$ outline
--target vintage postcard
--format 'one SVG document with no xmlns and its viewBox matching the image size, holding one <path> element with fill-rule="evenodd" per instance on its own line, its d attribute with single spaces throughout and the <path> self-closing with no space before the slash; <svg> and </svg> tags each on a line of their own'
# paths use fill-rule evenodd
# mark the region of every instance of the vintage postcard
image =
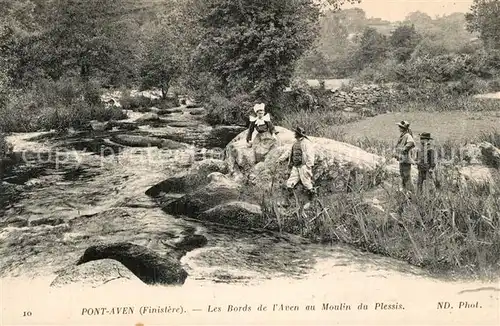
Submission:
<svg viewBox="0 0 500 326">
<path fill-rule="evenodd" d="M 0 324 L 5 326 L 58 325 L 500 325 L 500 0 L 481 0 L 0 0 Z"/>
</svg>

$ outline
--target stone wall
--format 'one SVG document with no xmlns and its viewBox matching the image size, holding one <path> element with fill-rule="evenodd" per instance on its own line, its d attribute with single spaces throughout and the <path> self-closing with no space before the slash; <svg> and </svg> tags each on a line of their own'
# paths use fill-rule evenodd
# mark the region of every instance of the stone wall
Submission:
<svg viewBox="0 0 500 326">
<path fill-rule="evenodd" d="M 332 90 L 331 103 L 331 107 L 335 109 L 349 111 L 356 111 L 364 109 L 373 110 L 384 106 L 383 103 L 396 97 L 396 92 L 391 87 L 386 85 L 383 86 L 371 84 L 373 85 L 365 85 L 357 86 L 344 90 L 340 89 L 336 90 Z"/>
</svg>

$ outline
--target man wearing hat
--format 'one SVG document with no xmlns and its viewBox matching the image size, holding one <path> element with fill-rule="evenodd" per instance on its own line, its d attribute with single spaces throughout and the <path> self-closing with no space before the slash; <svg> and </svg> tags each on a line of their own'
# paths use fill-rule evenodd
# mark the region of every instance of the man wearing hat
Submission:
<svg viewBox="0 0 500 326">
<path fill-rule="evenodd" d="M 415 147 L 415 142 L 413 138 L 412 133 L 410 129 L 410 123 L 406 121 L 402 121 L 397 124 L 400 131 L 400 136 L 396 145 L 396 152 L 395 156 L 399 163 L 400 177 L 401 175 L 403 189 L 406 191 L 413 191 L 413 186 L 411 180 L 411 165 L 413 162 L 410 155 L 410 151 Z"/>
<path fill-rule="evenodd" d="M 290 153 L 288 164 L 291 169 L 291 173 L 286 185 L 290 199 L 293 195 L 293 189 L 300 180 L 308 192 L 309 200 L 313 199 L 315 195 L 315 190 L 313 186 L 312 177 L 313 176 L 312 169 L 314 165 L 314 151 L 313 144 L 307 136 L 303 128 L 297 127 L 295 130 L 295 136 L 296 140 L 292 147 L 291 154 Z"/>
<path fill-rule="evenodd" d="M 418 174 L 417 185 L 417 189 L 420 193 L 422 190 L 424 181 L 429 178 L 432 178 L 437 189 L 440 186 L 435 177 L 433 172 L 436 165 L 436 153 L 431 143 L 432 138 L 430 133 L 425 132 L 420 134 L 420 147 L 417 153 L 417 164 Z"/>
</svg>

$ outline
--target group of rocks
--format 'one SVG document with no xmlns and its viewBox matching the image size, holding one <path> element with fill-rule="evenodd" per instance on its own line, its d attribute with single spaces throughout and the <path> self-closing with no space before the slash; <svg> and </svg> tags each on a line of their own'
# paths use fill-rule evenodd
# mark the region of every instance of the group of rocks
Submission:
<svg viewBox="0 0 500 326">
<path fill-rule="evenodd" d="M 153 187 L 146 193 L 154 198 L 167 213 L 177 216 L 186 216 L 202 220 L 240 227 L 261 228 L 268 225 L 269 221 L 263 212 L 263 204 L 282 201 L 286 195 L 285 183 L 289 174 L 287 161 L 294 139 L 294 132 L 281 127 L 275 127 L 279 131 L 278 142 L 265 156 L 264 161 L 256 162 L 254 151 L 246 145 L 246 130 L 234 138 L 225 148 L 225 156 L 223 160 L 207 160 L 199 162 L 189 170 L 174 176 Z M 333 193 L 344 192 L 354 184 L 369 188 L 374 186 L 389 174 L 397 174 L 397 165 L 384 165 L 384 159 L 374 154 L 369 153 L 355 146 L 325 138 L 309 137 L 315 146 L 315 165 L 313 171 L 315 185 L 323 192 Z"/>
</svg>

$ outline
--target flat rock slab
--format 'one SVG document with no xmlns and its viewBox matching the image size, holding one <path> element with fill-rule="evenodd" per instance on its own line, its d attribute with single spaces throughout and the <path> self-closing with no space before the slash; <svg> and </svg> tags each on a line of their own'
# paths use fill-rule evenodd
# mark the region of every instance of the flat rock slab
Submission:
<svg viewBox="0 0 500 326">
<path fill-rule="evenodd" d="M 125 135 L 123 134 L 119 135 L 113 135 L 110 140 L 118 144 L 133 147 L 161 147 L 162 143 L 162 139 L 157 138 L 153 137 L 136 135 Z"/>
<path fill-rule="evenodd" d="M 161 110 L 162 113 L 169 114 L 178 113 L 182 113 L 184 112 L 182 108 L 176 107 L 178 108 L 173 108 L 165 109 Z"/>
<path fill-rule="evenodd" d="M 162 139 L 154 137 L 138 135 L 128 135 L 122 134 L 120 135 L 115 135 L 111 137 L 111 141 L 118 144 L 131 147 L 156 147 L 166 149 L 179 149 L 186 148 L 188 145 L 173 140 L 167 139 Z"/>
<path fill-rule="evenodd" d="M 173 121 L 168 123 L 169 126 L 179 128 L 197 127 L 201 124 L 199 122 L 191 121 Z"/>
<path fill-rule="evenodd" d="M 191 115 L 202 115 L 206 114 L 206 110 L 202 108 L 195 108 L 197 109 L 192 109 L 190 112 Z"/>
</svg>

